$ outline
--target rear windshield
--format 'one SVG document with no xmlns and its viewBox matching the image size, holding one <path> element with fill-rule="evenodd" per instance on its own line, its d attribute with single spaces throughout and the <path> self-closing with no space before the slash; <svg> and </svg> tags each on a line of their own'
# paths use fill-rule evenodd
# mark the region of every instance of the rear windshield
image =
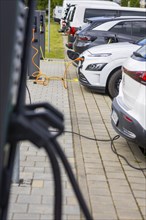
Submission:
<svg viewBox="0 0 146 220">
<path fill-rule="evenodd" d="M 109 20 L 102 19 L 104 20 L 100 20 L 95 22 L 91 24 L 89 30 L 90 28 L 90 30 L 95 28 L 96 27 L 97 27 L 102 24 L 108 21 Z"/>
<path fill-rule="evenodd" d="M 90 30 L 94 28 L 95 27 L 99 26 L 100 25 L 106 21 L 105 19 L 101 19 L 101 20 L 91 22 L 91 21 L 84 24 L 81 28 L 81 30 L 85 30 L 86 29 Z"/>
</svg>

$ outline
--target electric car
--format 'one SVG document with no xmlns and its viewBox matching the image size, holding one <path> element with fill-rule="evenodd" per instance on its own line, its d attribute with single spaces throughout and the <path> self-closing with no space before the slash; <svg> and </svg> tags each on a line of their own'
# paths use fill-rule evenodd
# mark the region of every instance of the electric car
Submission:
<svg viewBox="0 0 146 220">
<path fill-rule="evenodd" d="M 133 42 L 140 39 L 141 38 L 146 36 L 146 18 L 144 17 L 139 18 L 135 16 L 129 16 L 129 19 L 128 16 L 122 17 L 115 17 L 103 22 L 99 25 L 78 33 L 76 35 L 75 42 L 74 40 L 73 46 L 73 50 L 76 52 L 81 53 L 86 50 L 94 46 L 95 46 L 108 43 L 110 39 L 112 39 L 112 43 L 121 42 Z"/>
<path fill-rule="evenodd" d="M 80 56 L 84 60 L 79 61 L 78 68 L 78 76 L 80 84 L 94 91 L 102 93 L 108 93 L 108 95 L 112 98 L 113 98 L 118 95 L 119 88 L 119 84 L 121 80 L 121 67 L 124 61 L 135 51 L 143 45 L 146 44 L 146 38 L 145 38 L 135 43 L 124 42 L 120 43 L 115 43 L 103 45 L 96 46 L 89 49 L 83 52 Z"/>
<path fill-rule="evenodd" d="M 113 100 L 112 105 L 112 109 L 111 120 L 113 127 L 117 133 L 124 137 L 124 138 L 134 142 L 146 150 L 146 45 L 145 45 L 139 49 L 135 52 L 134 52 L 132 56 L 124 62 L 122 69 L 122 80 L 120 86 L 119 95 Z"/>
</svg>

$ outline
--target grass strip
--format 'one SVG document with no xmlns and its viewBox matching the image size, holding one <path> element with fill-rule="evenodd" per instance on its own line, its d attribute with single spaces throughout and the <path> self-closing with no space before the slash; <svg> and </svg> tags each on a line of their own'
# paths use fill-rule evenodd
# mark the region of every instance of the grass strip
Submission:
<svg viewBox="0 0 146 220">
<path fill-rule="evenodd" d="M 60 33 L 58 33 L 59 28 L 60 30 L 60 25 L 57 23 L 53 21 L 51 21 L 50 24 L 50 30 L 49 34 L 50 38 L 49 43 L 50 41 L 50 46 L 48 49 L 48 23 L 46 23 L 46 34 L 45 39 L 46 37 L 45 42 L 45 57 L 48 58 L 64 59 L 64 52 L 63 41 L 62 34 Z"/>
</svg>

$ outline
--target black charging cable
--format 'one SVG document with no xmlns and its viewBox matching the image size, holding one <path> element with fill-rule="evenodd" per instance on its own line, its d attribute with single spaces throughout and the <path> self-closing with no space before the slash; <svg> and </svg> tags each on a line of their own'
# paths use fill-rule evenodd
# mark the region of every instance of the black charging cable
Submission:
<svg viewBox="0 0 146 220">
<path fill-rule="evenodd" d="M 28 93 L 29 100 L 30 104 L 32 103 L 30 91 L 26 83 L 26 89 Z"/>
<path fill-rule="evenodd" d="M 64 153 L 59 145 L 54 138 L 54 147 L 57 153 L 63 164 L 68 176 L 71 183 L 74 191 L 79 203 L 82 210 L 87 220 L 93 220 L 93 219 L 89 211 L 85 201 L 81 192 L 75 178 L 70 165 Z"/>
<path fill-rule="evenodd" d="M 58 131 L 54 131 L 58 133 L 51 137 L 52 133 L 52 131 L 48 130 L 45 129 L 46 124 L 41 122 L 43 121 L 37 120 L 37 122 L 43 129 L 43 131 L 41 131 L 41 133 L 43 132 L 43 134 L 45 138 L 47 138 L 49 144 L 50 142 L 51 144 L 52 145 L 48 144 L 48 146 L 46 143 L 47 141 L 44 140 L 45 144 L 44 146 L 46 150 L 48 150 L 50 146 L 53 146 L 53 149 L 56 151 L 57 155 L 61 160 L 68 176 L 74 191 L 77 198 L 80 206 L 86 218 L 86 220 L 93 220 L 92 216 L 91 215 L 84 199 L 77 182 L 72 171 L 72 169 L 63 151 L 60 146 L 56 140 L 56 137 L 61 133 Z M 55 218 L 55 220 L 57 219 L 58 220 L 58 218 Z M 36 126 L 35 127 L 36 129 Z"/>
<path fill-rule="evenodd" d="M 62 218 L 61 219 L 62 213 L 62 188 L 61 175 L 60 168 L 58 162 L 58 161 L 55 154 L 50 146 L 50 144 L 46 144 L 45 142 L 44 147 L 45 149 L 47 154 L 50 159 L 50 160 L 52 167 L 54 179 L 55 186 L 54 187 L 55 194 L 54 209 L 54 220 L 61 220 Z"/>
<path fill-rule="evenodd" d="M 114 154 L 118 155 L 117 156 L 122 158 L 123 159 L 124 159 L 128 166 L 129 166 L 134 169 L 141 171 L 145 171 L 146 169 L 146 168 L 139 168 L 134 166 L 130 164 L 128 160 L 122 155 L 118 153 L 113 143 L 116 139 L 117 140 L 116 136 L 117 137 L 116 135 L 111 141 L 111 148 Z"/>
<path fill-rule="evenodd" d="M 74 134 L 89 140 L 103 142 L 111 142 L 111 149 L 115 155 L 116 154 L 119 158 L 120 156 L 123 160 L 124 159 L 128 166 L 129 166 L 134 169 L 141 171 L 145 171 L 146 169 L 146 168 L 139 168 L 134 166 L 129 163 L 129 162 L 123 155 L 119 154 L 114 146 L 113 142 L 121 137 L 118 135 L 117 135 L 111 139 L 99 139 L 93 138 L 77 133 L 77 132 L 65 130 L 64 133 L 69 133 Z M 31 95 L 29 90 L 27 86 L 28 96 L 29 94 L 29 100 L 31 104 Z M 53 132 L 57 132 L 54 130 L 50 131 Z"/>
<path fill-rule="evenodd" d="M 64 133 L 69 133 L 74 134 L 89 140 L 103 142 L 111 142 L 111 149 L 115 155 L 116 154 L 119 158 L 120 156 L 123 160 L 124 159 L 128 166 L 129 166 L 134 169 L 141 171 L 145 171 L 146 169 L 146 168 L 139 168 L 134 166 L 130 164 L 128 160 L 122 155 L 118 153 L 114 145 L 114 141 L 118 140 L 120 137 L 120 135 L 117 135 L 111 139 L 99 139 L 86 136 L 73 131 L 64 130 Z M 55 130 L 51 130 L 51 132 L 56 132 Z"/>
</svg>

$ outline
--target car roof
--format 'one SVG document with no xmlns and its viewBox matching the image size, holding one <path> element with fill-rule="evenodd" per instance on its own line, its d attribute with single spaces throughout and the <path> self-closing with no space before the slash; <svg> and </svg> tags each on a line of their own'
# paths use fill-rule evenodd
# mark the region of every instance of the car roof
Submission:
<svg viewBox="0 0 146 220">
<path fill-rule="evenodd" d="M 88 22 L 89 21 L 90 22 L 91 20 L 91 22 L 95 21 L 99 21 L 102 20 L 100 21 L 105 20 L 126 20 L 133 19 L 131 20 L 136 19 L 146 19 L 144 16 L 116 16 L 118 17 L 114 16 L 103 16 L 99 17 L 95 17 L 87 18 L 84 20 Z"/>
<path fill-rule="evenodd" d="M 103 26 L 103 25 L 107 25 L 108 23 L 110 24 L 111 22 L 111 26 L 113 22 L 116 24 L 113 24 L 114 25 L 118 24 L 118 22 L 127 21 L 146 21 L 146 18 L 145 17 L 135 16 L 122 16 L 118 17 L 114 17 L 116 18 L 112 17 L 105 17 L 106 18 L 103 23 L 101 22 L 102 23 L 98 26 L 100 27 L 100 25 Z M 99 19 L 94 21 L 94 20 L 90 23 L 92 24 L 88 24 L 90 25 L 84 29 L 84 28 L 80 30 L 78 34 L 80 35 L 81 34 L 85 32 L 91 31 L 89 29 L 91 28 L 93 30 L 99 27 L 97 26 L 96 25 L 96 21 L 97 23 L 97 24 L 101 21 L 103 21 L 103 19 L 102 18 L 104 17 L 100 17 L 99 18 Z M 96 19 L 96 17 L 93 18 Z M 94 28 L 93 26 L 94 24 Z M 98 31 L 97 29 L 96 31 Z"/>
<path fill-rule="evenodd" d="M 115 19 L 104 22 L 100 25 L 96 27 L 96 25 L 93 29 L 93 31 L 96 30 L 97 27 L 97 30 L 100 30 L 101 26 L 103 29 L 104 27 L 108 27 L 110 31 L 110 28 L 114 27 L 113 26 L 118 24 L 122 22 L 128 22 L 133 21 L 131 22 L 138 21 L 142 21 L 146 22 L 146 18 L 135 18 L 131 19 L 132 18 L 128 19 L 123 19 L 113 20 Z"/>
</svg>

